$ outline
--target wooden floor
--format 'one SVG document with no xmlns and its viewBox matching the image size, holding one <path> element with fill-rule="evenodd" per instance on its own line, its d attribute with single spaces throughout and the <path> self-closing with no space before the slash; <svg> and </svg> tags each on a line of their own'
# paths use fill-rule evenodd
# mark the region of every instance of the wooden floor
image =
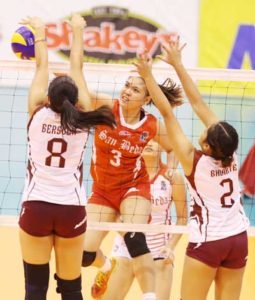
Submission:
<svg viewBox="0 0 255 300">
<path fill-rule="evenodd" d="M 17 228 L 10 228 L 0 227 L 0 294 L 0 299 L 7 300 L 20 300 L 24 299 L 23 267 L 20 252 L 18 237 L 18 232 Z M 251 300 L 255 299 L 255 238 L 249 238 L 249 255 L 248 264 L 246 269 L 242 291 L 241 300 Z M 187 237 L 184 235 L 176 250 L 176 257 L 174 275 L 174 282 L 172 291 L 171 300 L 179 300 L 180 283 L 184 254 L 187 241 Z M 93 268 L 83 269 L 83 289 L 84 299 L 88 300 L 91 299 L 89 292 L 92 281 L 96 270 Z M 52 258 L 51 267 L 51 277 L 48 295 L 48 300 L 56 300 L 61 298 L 55 292 L 55 283 L 53 279 L 54 269 L 54 261 Z M 135 282 L 125 300 L 141 300 L 141 293 L 136 283 Z M 105 240 L 102 247 L 106 254 L 110 253 L 112 240 L 115 234 L 110 233 Z M 213 287 L 212 287 L 207 300 L 213 300 Z"/>
</svg>

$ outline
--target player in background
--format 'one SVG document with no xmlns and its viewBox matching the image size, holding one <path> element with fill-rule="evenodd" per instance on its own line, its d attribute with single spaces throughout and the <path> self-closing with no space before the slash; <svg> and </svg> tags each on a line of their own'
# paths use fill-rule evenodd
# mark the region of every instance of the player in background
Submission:
<svg viewBox="0 0 255 300">
<path fill-rule="evenodd" d="M 167 151 L 171 151 L 171 146 L 166 134 L 165 126 L 152 115 L 146 112 L 142 107 L 152 101 L 142 78 L 130 76 L 121 91 L 119 99 L 114 99 L 109 95 L 97 93 L 92 95 L 91 110 L 109 104 L 116 119 L 117 125 L 114 130 L 101 126 L 96 126 L 91 169 L 93 183 L 92 192 L 87 205 L 88 220 L 95 222 L 115 222 L 120 214 L 124 223 L 147 223 L 151 212 L 150 193 L 150 185 L 148 175 L 141 154 L 149 140 L 154 139 Z M 130 254 L 133 259 L 134 267 L 138 272 L 137 278 L 143 292 L 143 298 L 149 300 L 155 299 L 155 291 L 153 262 L 152 257 L 146 243 L 145 235 L 141 233 L 125 232 L 124 239 Z M 94 266 L 100 268 L 92 288 L 92 297 L 97 298 L 104 292 L 109 275 L 113 267 L 113 263 L 103 255 L 99 248 L 107 232 L 87 230 L 85 237 L 83 263 L 83 267 Z M 169 81 L 161 87 L 172 105 L 180 105 L 182 101 L 181 88 Z M 83 47 L 83 41 L 81 37 L 80 44 L 80 59 L 82 63 Z"/>
<path fill-rule="evenodd" d="M 146 53 L 141 56 L 140 62 L 136 64 L 137 70 L 144 79 L 154 101 L 164 118 L 168 134 L 171 138 L 173 149 L 183 168 L 186 176 L 191 198 L 190 230 L 189 241 L 185 259 L 182 279 L 181 296 L 182 300 L 204 300 L 213 281 L 215 281 L 215 299 L 234 300 L 239 299 L 248 252 L 247 231 L 249 224 L 240 200 L 240 191 L 236 151 L 238 146 L 238 135 L 235 129 L 228 123 L 219 119 L 203 100 L 197 88 L 182 63 L 181 53 L 184 46 L 179 46 L 179 39 L 163 45 L 163 52 L 160 58 L 167 63 L 173 66 L 182 84 L 193 110 L 204 124 L 206 128 L 200 137 L 199 142 L 201 150 L 195 148 L 183 132 L 166 98 L 158 87 L 152 74 L 149 59 Z"/>
<path fill-rule="evenodd" d="M 71 62 L 70 71 L 71 76 L 60 76 L 51 81 L 47 91 L 49 77 L 48 56 L 44 22 L 38 17 L 24 19 L 21 23 L 32 27 L 35 32 L 35 52 L 36 68 L 32 83 L 29 90 L 28 109 L 30 119 L 28 123 L 28 167 L 22 202 L 22 207 L 19 221 L 20 231 L 20 241 L 24 265 L 25 287 L 25 300 L 45 300 L 48 288 L 49 278 L 49 263 L 52 250 L 54 247 L 56 260 L 56 271 L 55 278 L 57 282 L 57 292 L 61 294 L 61 300 L 79 300 L 83 299 L 81 291 L 81 266 L 84 238 L 86 227 L 85 193 L 82 181 L 82 167 L 83 155 L 88 135 L 89 129 L 100 123 L 111 127 L 115 126 L 115 119 L 110 109 L 105 107 L 94 111 L 85 112 L 86 104 L 90 97 L 81 71 L 82 65 L 76 65 Z M 73 40 L 71 51 L 71 57 L 76 55 L 78 37 L 84 32 L 85 20 L 78 15 L 74 15 L 69 23 L 71 28 Z M 79 110 L 77 107 L 79 97 Z"/>
<path fill-rule="evenodd" d="M 175 210 L 174 216 L 176 216 L 176 225 L 185 225 L 187 221 L 187 212 L 186 191 L 183 177 L 178 171 L 174 172 L 171 182 L 165 175 L 167 167 L 161 160 L 161 154 L 162 150 L 158 143 L 151 140 L 144 149 L 143 156 L 150 180 L 150 185 L 152 201 L 152 208 L 150 225 L 157 225 L 172 224 L 171 218 L 172 208 L 172 204 L 174 204 Z M 156 296 L 157 300 L 165 300 L 170 298 L 172 282 L 174 257 L 174 250 L 182 234 L 148 233 L 146 235 L 147 244 L 152 254 L 155 266 L 156 292 Z M 117 235 L 115 239 L 112 252 L 112 257 L 116 258 L 116 266 L 109 279 L 106 291 L 100 300 L 123 300 L 125 297 L 135 277 L 135 273 L 133 269 L 132 262 L 124 241 L 120 235 Z"/>
</svg>

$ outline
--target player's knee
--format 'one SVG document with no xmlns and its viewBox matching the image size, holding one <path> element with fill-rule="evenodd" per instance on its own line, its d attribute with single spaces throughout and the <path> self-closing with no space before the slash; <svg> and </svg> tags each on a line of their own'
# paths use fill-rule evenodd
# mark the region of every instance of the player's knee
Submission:
<svg viewBox="0 0 255 300">
<path fill-rule="evenodd" d="M 147 245 L 146 239 L 144 233 L 138 232 L 127 232 L 124 236 L 124 240 L 130 255 L 133 258 L 149 253 L 150 251 Z"/>
<path fill-rule="evenodd" d="M 87 267 L 91 265 L 92 265 L 96 258 L 96 252 L 93 252 L 83 251 L 82 264 L 83 267 Z"/>
<path fill-rule="evenodd" d="M 45 300 L 48 288 L 49 280 L 49 264 L 36 265 L 23 262 L 24 266 L 25 282 L 25 300 Z"/>
<path fill-rule="evenodd" d="M 57 290 L 56 288 L 57 293 L 61 294 L 61 299 L 64 300 L 81 300 L 83 299 L 81 291 L 81 276 L 73 280 L 65 280 L 58 277 L 56 273 L 54 276 L 57 282 Z"/>
</svg>

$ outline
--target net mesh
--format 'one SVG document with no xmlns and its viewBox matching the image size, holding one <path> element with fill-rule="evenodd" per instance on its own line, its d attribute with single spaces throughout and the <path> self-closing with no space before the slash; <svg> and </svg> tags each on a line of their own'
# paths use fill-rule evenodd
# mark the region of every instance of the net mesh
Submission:
<svg viewBox="0 0 255 300">
<path fill-rule="evenodd" d="M 0 185 L 0 225 L 16 226 L 21 203 L 21 196 L 23 188 L 27 162 L 26 126 L 28 121 L 27 106 L 28 90 L 34 71 L 34 62 L 28 61 L 0 61 Z M 238 130 L 240 141 L 238 150 L 239 164 L 243 163 L 249 151 L 254 144 L 255 128 L 254 114 L 255 110 L 255 94 L 254 71 L 213 69 L 188 69 L 193 79 L 197 81 L 200 90 L 206 100 L 220 118 L 229 122 Z M 95 64 L 86 64 L 84 70 L 87 82 L 90 89 L 111 94 L 116 99 L 120 90 L 127 77 L 134 74 L 130 72 L 135 68 L 129 65 Z M 106 230 L 160 232 L 187 232 L 187 226 L 178 226 L 130 224 L 110 223 L 89 223 L 88 228 Z M 202 124 L 193 113 L 186 99 L 184 104 L 175 110 L 176 115 L 184 130 L 196 147 L 199 136 L 203 129 Z M 92 142 L 90 137 L 84 157 L 84 182 L 88 196 L 91 191 L 92 180 L 89 174 Z M 255 199 L 253 195 L 244 195 L 244 206 L 251 223 L 250 234 L 254 235 L 255 213 Z M 162 83 L 168 76 L 178 83 L 178 78 L 173 70 L 168 67 L 154 67 L 153 72 L 158 82 Z M 54 77 L 54 73 L 68 73 L 68 63 L 50 63 L 51 76 Z M 161 116 L 154 106 L 145 108 L 161 120 Z"/>
</svg>

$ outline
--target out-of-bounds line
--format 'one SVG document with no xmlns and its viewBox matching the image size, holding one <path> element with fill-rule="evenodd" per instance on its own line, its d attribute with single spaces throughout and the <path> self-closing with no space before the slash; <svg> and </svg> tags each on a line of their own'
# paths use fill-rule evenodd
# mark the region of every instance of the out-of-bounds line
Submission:
<svg viewBox="0 0 255 300">
<path fill-rule="evenodd" d="M 123 223 L 101 222 L 88 222 L 87 228 L 91 230 L 110 231 L 117 231 L 144 232 L 159 233 L 157 232 L 164 233 L 188 233 L 189 231 L 188 226 L 174 225 L 159 225 L 141 224 Z M 0 218 L 0 226 L 5 227 L 18 227 L 18 217 L 14 216 L 2 215 Z M 248 235 L 255 237 L 255 227 L 249 227 L 248 231 Z"/>
</svg>

